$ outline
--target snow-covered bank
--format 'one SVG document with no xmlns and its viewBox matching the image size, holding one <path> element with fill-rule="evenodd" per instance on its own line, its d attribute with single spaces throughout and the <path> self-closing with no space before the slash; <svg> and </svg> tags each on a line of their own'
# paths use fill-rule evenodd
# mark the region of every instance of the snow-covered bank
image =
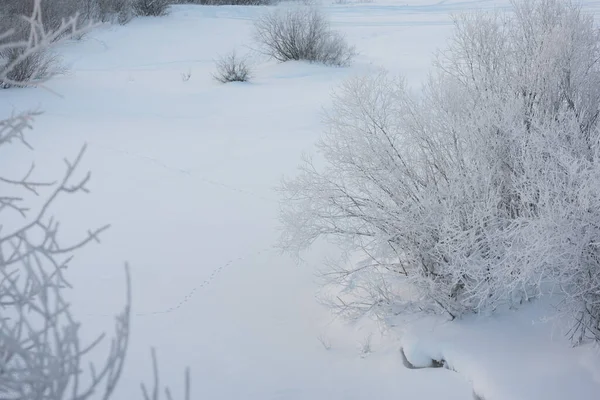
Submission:
<svg viewBox="0 0 600 400">
<path fill-rule="evenodd" d="M 555 313 L 552 307 L 539 304 L 531 304 L 518 311 L 509 311 L 490 316 L 472 316 L 453 322 L 432 318 L 427 318 L 405 326 L 401 343 L 407 360 L 415 367 L 429 368 L 434 360 L 455 371 L 470 382 L 478 395 L 485 400 L 499 400 L 503 399 L 526 400 L 533 399 L 556 400 L 572 398 L 593 400 L 597 398 L 600 388 L 600 348 L 591 344 L 575 348 L 571 347 L 557 320 L 547 318 Z"/>
</svg>

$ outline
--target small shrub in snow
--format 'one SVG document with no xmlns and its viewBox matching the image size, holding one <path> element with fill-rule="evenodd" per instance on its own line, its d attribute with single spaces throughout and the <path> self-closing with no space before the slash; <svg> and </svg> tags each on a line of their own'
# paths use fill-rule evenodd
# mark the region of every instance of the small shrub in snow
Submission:
<svg viewBox="0 0 600 400">
<path fill-rule="evenodd" d="M 133 0 L 133 8 L 136 15 L 141 16 L 163 16 L 167 14 L 170 3 L 170 0 Z"/>
<path fill-rule="evenodd" d="M 73 18 L 61 20 L 59 27 L 47 28 L 46 20 L 42 20 L 43 12 L 42 3 L 33 10 L 33 3 L 27 8 L 26 4 L 16 7 L 10 11 L 16 13 L 23 12 L 31 8 L 30 15 L 32 15 L 31 19 L 24 15 L 15 14 L 9 19 L 4 19 L 0 24 L 0 32 L 8 32 L 0 37 L 0 88 L 31 86 L 52 75 L 62 71 L 58 57 L 47 49 L 49 43 L 60 39 L 65 35 L 73 35 L 78 25 L 77 20 Z M 14 45 L 19 42 L 26 43 L 35 40 L 39 41 L 43 39 L 37 36 L 41 31 L 49 33 L 42 38 L 47 42 L 42 46 Z"/>
<path fill-rule="evenodd" d="M 354 48 L 348 45 L 344 37 L 339 33 L 332 30 L 326 17 L 318 7 L 310 5 L 284 8 L 278 8 L 258 18 L 255 24 L 255 37 L 266 54 L 275 59 L 282 62 L 293 60 L 303 60 L 322 63 L 326 65 L 344 66 L 350 63 L 355 54 Z"/>
<path fill-rule="evenodd" d="M 227 55 L 220 58 L 216 61 L 216 73 L 213 75 L 216 80 L 222 83 L 237 82 L 247 82 L 251 77 L 251 69 L 246 59 L 238 57 L 235 52 L 232 52 Z"/>
<path fill-rule="evenodd" d="M 82 14 L 78 19 L 80 23 L 83 22 L 83 2 L 80 0 L 44 0 L 41 4 L 40 12 L 43 17 L 43 22 L 46 29 L 54 31 L 60 27 L 64 19 L 70 18 L 78 13 Z M 32 15 L 34 8 L 35 0 L 2 0 L 0 11 L 10 16 L 4 23 L 15 23 L 20 25 L 23 17 L 27 17 Z M 7 26 L 2 26 L 3 30 Z"/>
<path fill-rule="evenodd" d="M 171 2 L 177 4 L 190 4 L 213 5 L 268 5 L 273 4 L 277 2 L 277 0 L 178 0 Z"/>
<path fill-rule="evenodd" d="M 337 237 L 352 251 L 362 252 L 368 261 L 358 267 L 341 267 L 335 282 L 354 289 L 339 307 L 344 311 L 395 313 L 404 310 L 442 310 L 453 317 L 472 312 L 492 311 L 502 305 L 515 305 L 544 294 L 561 294 L 562 308 L 574 321 L 572 337 L 575 342 L 600 337 L 600 64 L 600 38 L 591 16 L 584 15 L 577 6 L 555 0 L 538 0 L 515 4 L 515 13 L 504 15 L 480 13 L 457 18 L 454 37 L 446 52 L 441 53 L 421 96 L 412 95 L 401 80 L 384 73 L 349 80 L 338 90 L 326 119 L 329 126 L 319 146 L 327 164 L 321 169 L 307 161 L 299 177 L 284 184 L 283 247 L 300 251 L 322 235 Z"/>
<path fill-rule="evenodd" d="M 15 48 L 0 51 L 0 62 L 8 68 L 0 82 L 0 88 L 21 87 L 34 85 L 44 79 L 61 71 L 60 64 L 57 57 L 46 49 L 39 49 L 35 51 L 27 51 L 23 49 Z"/>
<path fill-rule="evenodd" d="M 120 24 L 126 24 L 131 20 L 134 14 L 133 5 L 134 0 L 89 0 L 88 7 L 86 10 L 91 15 L 103 22 L 117 22 Z"/>
</svg>

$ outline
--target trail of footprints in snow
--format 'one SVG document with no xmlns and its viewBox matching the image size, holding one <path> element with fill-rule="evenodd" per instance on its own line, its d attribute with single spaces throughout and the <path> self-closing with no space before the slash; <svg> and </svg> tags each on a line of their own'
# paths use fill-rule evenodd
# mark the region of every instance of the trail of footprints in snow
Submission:
<svg viewBox="0 0 600 400">
<path fill-rule="evenodd" d="M 134 317 L 166 314 L 172 312 L 180 308 L 188 302 L 195 294 L 199 290 L 209 285 L 220 272 L 229 266 L 234 262 L 244 260 L 246 257 L 240 257 L 232 260 L 212 271 L 211 275 L 198 286 L 194 288 L 177 304 L 165 310 L 159 311 L 140 313 L 133 313 Z M 92 143 L 96 147 L 115 152 L 131 157 L 139 158 L 156 164 L 168 170 L 175 171 L 193 177 L 191 171 L 179 168 L 172 167 L 166 164 L 161 160 L 148 156 L 131 152 L 126 150 L 94 144 Z M 224 184 L 224 183 L 201 177 L 196 177 L 205 182 L 213 185 L 222 187 L 236 192 L 253 196 L 269 202 L 274 202 L 275 200 L 264 197 L 252 192 Z M 112 317 L 112 314 L 86 314 L 86 316 L 93 316 Z M 272 248 L 267 248 L 251 255 L 256 256 Z"/>
<path fill-rule="evenodd" d="M 204 177 L 195 175 L 189 170 L 173 167 L 166 164 L 161 160 L 156 158 L 141 154 L 134 153 L 126 150 L 94 144 L 91 145 L 110 151 L 122 154 L 129 157 L 142 159 L 160 166 L 168 170 L 177 172 L 200 180 L 211 185 L 221 187 L 238 193 L 252 196 L 268 202 L 276 202 L 276 200 L 259 195 L 251 191 L 242 189 L 217 181 Z"/>
<path fill-rule="evenodd" d="M 244 261 L 246 258 L 255 257 L 272 250 L 272 247 L 268 247 L 248 256 L 241 256 L 235 259 L 231 259 L 226 263 L 213 270 L 211 274 L 199 285 L 195 287 L 185 295 L 181 301 L 172 307 L 158 311 L 145 312 L 133 313 L 132 315 L 136 317 L 140 317 L 167 314 L 175 311 L 179 309 L 187 303 L 199 290 L 204 288 L 210 284 L 218 275 L 223 270 L 237 261 Z M 108 317 L 112 317 L 115 315 L 109 314 L 86 314 L 86 316 Z"/>
</svg>

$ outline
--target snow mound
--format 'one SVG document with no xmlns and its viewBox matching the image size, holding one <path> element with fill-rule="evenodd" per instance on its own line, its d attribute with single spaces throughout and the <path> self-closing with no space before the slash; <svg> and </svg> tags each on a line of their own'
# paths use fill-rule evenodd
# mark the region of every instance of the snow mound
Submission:
<svg viewBox="0 0 600 400">
<path fill-rule="evenodd" d="M 405 331 L 401 341 L 403 357 L 410 368 L 421 368 L 442 365 L 457 372 L 470 382 L 477 396 L 486 400 L 562 400 L 572 398 L 580 400 L 597 399 L 600 392 L 600 351 L 592 345 L 572 348 L 567 339 L 557 328 L 557 323 L 547 321 L 544 317 L 547 307 L 536 305 L 517 312 L 509 312 L 490 317 L 470 317 L 463 320 L 450 322 L 432 318 L 424 319 L 410 325 Z"/>
</svg>

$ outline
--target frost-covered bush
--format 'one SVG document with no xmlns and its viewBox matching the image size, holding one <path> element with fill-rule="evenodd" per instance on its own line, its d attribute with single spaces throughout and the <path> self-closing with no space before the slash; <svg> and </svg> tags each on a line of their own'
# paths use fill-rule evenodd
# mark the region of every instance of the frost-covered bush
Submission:
<svg viewBox="0 0 600 400">
<path fill-rule="evenodd" d="M 167 14 L 170 3 L 170 0 L 133 0 L 133 8 L 136 15 L 141 16 L 163 16 Z"/>
<path fill-rule="evenodd" d="M 600 338 L 600 131 L 600 90 L 599 37 L 591 16 L 583 14 L 578 6 L 556 0 L 540 0 L 514 4 L 514 13 L 505 15 L 478 13 L 457 18 L 450 46 L 439 55 L 431 77 L 420 95 L 412 95 L 401 80 L 382 72 L 377 75 L 352 79 L 339 89 L 327 117 L 328 129 L 319 146 L 327 167 L 318 168 L 307 162 L 300 177 L 285 183 L 282 245 L 291 250 L 302 250 L 320 236 L 334 236 L 351 249 L 362 252 L 368 261 L 356 267 L 336 271 L 337 282 L 353 289 L 355 295 L 339 304 L 343 311 L 442 310 L 455 317 L 465 313 L 490 311 L 504 304 L 515 305 L 546 293 L 562 294 L 562 308 L 576 321 L 572 339 Z"/>
<path fill-rule="evenodd" d="M 25 49 L 14 48 L 0 51 L 0 62 L 4 65 L 11 65 L 11 67 L 0 81 L 0 88 L 20 87 L 34 85 L 44 79 L 61 71 L 59 60 L 55 55 L 46 50 L 42 49 L 26 54 Z"/>
<path fill-rule="evenodd" d="M 62 24 L 63 20 L 67 20 L 79 13 L 83 10 L 83 6 L 86 0 L 46 0 L 42 2 L 40 10 L 43 17 L 45 27 L 50 30 L 57 30 Z M 1 23 L 2 26 L 5 23 L 19 22 L 20 16 L 31 16 L 34 9 L 35 0 L 3 0 L 0 4 L 0 12 L 5 13 L 10 17 Z M 81 15 L 78 21 L 83 22 L 84 15 Z"/>
<path fill-rule="evenodd" d="M 213 75 L 216 80 L 222 83 L 237 82 L 247 82 L 251 77 L 251 68 L 245 58 L 239 56 L 234 52 L 232 52 L 227 55 L 220 57 L 216 62 L 216 73 Z"/>
<path fill-rule="evenodd" d="M 14 6 L 6 9 L 10 18 L 3 18 L 0 22 L 0 32 L 4 33 L 0 38 L 0 88 L 7 88 L 17 86 L 28 86 L 33 85 L 47 77 L 62 70 L 58 57 L 42 46 L 28 46 L 22 44 L 38 40 L 36 31 L 31 29 L 32 22 L 36 20 L 42 21 L 44 8 L 40 6 L 34 14 L 33 8 L 28 15 L 19 15 L 11 13 L 25 12 L 31 8 L 20 4 L 18 8 L 15 3 L 10 3 Z M 58 40 L 67 33 L 65 27 L 72 30 L 78 28 L 76 18 L 60 19 L 60 23 L 57 27 L 54 20 L 50 25 L 54 28 L 44 28 L 51 32 L 46 39 L 54 41 Z M 14 45 L 19 42 L 23 43 L 20 45 Z"/>
<path fill-rule="evenodd" d="M 246 6 L 253 5 L 268 5 L 273 4 L 277 2 L 277 0 L 176 0 L 171 3 L 178 4 L 190 4 L 213 5 L 242 5 Z"/>
<path fill-rule="evenodd" d="M 117 22 L 120 24 L 126 24 L 131 20 L 134 14 L 133 5 L 133 0 L 87 0 L 86 12 L 91 15 L 90 19 L 96 19 L 102 22 L 110 22 L 112 23 Z"/>
<path fill-rule="evenodd" d="M 309 5 L 301 5 L 277 8 L 256 19 L 254 37 L 267 55 L 281 62 L 299 60 L 322 63 L 326 65 L 342 66 L 349 65 L 355 54 L 354 48 L 348 45 L 344 37 L 339 33 L 331 29 L 330 23 L 324 14 L 317 6 Z"/>
<path fill-rule="evenodd" d="M 132 0 L 46 0 L 42 2 L 40 11 L 46 28 L 50 30 L 55 30 L 60 27 L 63 21 L 77 15 L 78 27 L 82 27 L 90 22 L 114 22 L 125 23 L 130 21 L 133 15 Z M 5 32 L 7 27 L 19 30 L 22 28 L 22 16 L 31 16 L 35 0 L 3 0 L 0 3 L 0 15 L 4 15 L 9 17 L 0 19 L 0 29 Z"/>
</svg>

